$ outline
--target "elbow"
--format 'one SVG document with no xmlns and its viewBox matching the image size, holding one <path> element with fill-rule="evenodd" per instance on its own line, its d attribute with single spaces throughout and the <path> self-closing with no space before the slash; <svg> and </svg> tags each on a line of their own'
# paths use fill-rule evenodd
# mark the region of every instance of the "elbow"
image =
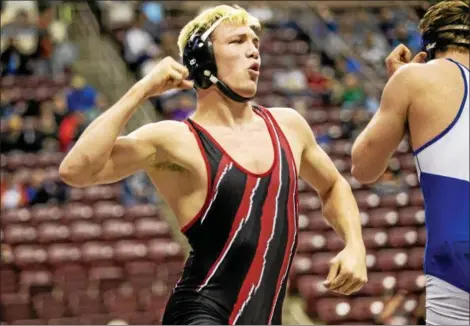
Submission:
<svg viewBox="0 0 470 326">
<path fill-rule="evenodd" d="M 61 180 L 66 184 L 70 186 L 78 188 L 82 188 L 91 185 L 89 181 L 88 183 L 89 178 L 87 178 L 77 169 L 64 162 L 63 161 L 59 167 L 59 175 Z"/>
<path fill-rule="evenodd" d="M 358 146 L 354 146 L 351 155 L 352 163 L 351 170 L 351 174 L 356 180 L 362 184 L 369 184 L 373 183 L 378 180 L 381 174 L 377 174 L 373 166 L 367 163 L 365 159 L 367 155 L 363 154 L 368 150 L 365 147 L 362 151 Z"/>
<path fill-rule="evenodd" d="M 374 173 L 373 173 L 372 169 L 369 169 L 363 166 L 360 165 L 362 164 L 353 163 L 352 166 L 351 170 L 351 174 L 356 180 L 362 184 L 371 184 L 377 181 L 379 177 Z"/>
</svg>

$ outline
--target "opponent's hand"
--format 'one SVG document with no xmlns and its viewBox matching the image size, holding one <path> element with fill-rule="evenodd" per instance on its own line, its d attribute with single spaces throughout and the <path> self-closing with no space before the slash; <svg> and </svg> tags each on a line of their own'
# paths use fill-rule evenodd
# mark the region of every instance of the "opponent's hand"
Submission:
<svg viewBox="0 0 470 326">
<path fill-rule="evenodd" d="M 145 93 L 148 97 L 157 96 L 171 89 L 191 89 L 193 86 L 193 81 L 187 80 L 189 73 L 188 69 L 183 65 L 176 61 L 172 57 L 168 56 L 163 59 L 150 70 L 151 71 L 140 80 L 141 84 L 145 89 Z"/>
<path fill-rule="evenodd" d="M 367 279 L 366 255 L 364 246 L 346 246 L 337 256 L 330 261 L 330 271 L 324 283 L 324 287 L 341 294 L 349 295 L 361 289 L 366 284 Z"/>
<path fill-rule="evenodd" d="M 411 58 L 412 54 L 410 50 L 404 45 L 400 44 L 392 51 L 385 61 L 389 78 L 401 67 L 411 62 L 414 63 L 424 63 L 427 56 L 426 52 L 419 52 L 413 59 Z"/>
</svg>

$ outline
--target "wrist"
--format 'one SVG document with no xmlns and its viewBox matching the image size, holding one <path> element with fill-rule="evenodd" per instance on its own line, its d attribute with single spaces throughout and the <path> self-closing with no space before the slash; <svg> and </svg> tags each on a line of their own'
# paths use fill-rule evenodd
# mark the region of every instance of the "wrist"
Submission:
<svg viewBox="0 0 470 326">
<path fill-rule="evenodd" d="M 131 89 L 131 94 L 137 101 L 142 102 L 146 100 L 150 97 L 151 91 L 150 83 L 143 79 L 140 79 Z"/>
<path fill-rule="evenodd" d="M 361 252 L 365 255 L 366 251 L 365 245 L 361 237 L 356 239 L 352 239 L 348 241 L 346 241 L 345 246 L 348 248 Z"/>
</svg>

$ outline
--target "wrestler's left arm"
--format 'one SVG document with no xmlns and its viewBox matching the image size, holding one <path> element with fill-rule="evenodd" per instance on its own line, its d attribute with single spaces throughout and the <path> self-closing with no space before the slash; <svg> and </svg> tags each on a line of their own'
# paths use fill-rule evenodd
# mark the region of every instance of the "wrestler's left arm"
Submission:
<svg viewBox="0 0 470 326">
<path fill-rule="evenodd" d="M 364 184 L 373 183 L 383 174 L 387 167 L 389 160 L 405 135 L 408 112 L 411 102 L 411 95 L 413 91 L 413 80 L 417 72 L 417 64 L 408 64 L 399 69 L 390 79 L 384 88 L 379 109 L 367 126 L 358 137 L 355 142 L 352 149 L 352 168 L 351 172 L 354 178 Z"/>
<path fill-rule="evenodd" d="M 312 186 L 321 199 L 323 214 L 333 228 L 344 241 L 346 247 L 330 262 L 330 271 L 324 285 L 334 291 L 345 294 L 350 294 L 359 290 L 367 282 L 366 255 L 362 234 L 359 210 L 350 186 L 338 171 L 329 157 L 317 143 L 310 127 L 301 115 L 292 110 L 295 129 L 303 148 L 301 157 L 299 177 Z"/>
</svg>

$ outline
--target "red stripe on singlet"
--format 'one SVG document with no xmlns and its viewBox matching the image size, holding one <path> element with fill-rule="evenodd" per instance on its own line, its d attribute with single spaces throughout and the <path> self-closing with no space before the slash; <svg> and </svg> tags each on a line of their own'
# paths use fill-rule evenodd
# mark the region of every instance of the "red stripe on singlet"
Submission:
<svg viewBox="0 0 470 326">
<path fill-rule="evenodd" d="M 234 220 L 232 224 L 231 230 L 222 250 L 217 259 L 213 264 L 210 269 L 204 280 L 199 288 L 199 291 L 205 287 L 216 272 L 229 250 L 235 239 L 237 235 L 240 231 L 243 226 L 242 223 L 245 223 L 249 216 L 252 206 L 252 201 L 256 185 L 258 179 L 248 175 L 243 196 L 241 202 Z"/>
<path fill-rule="evenodd" d="M 268 249 L 268 241 L 271 237 L 273 230 L 273 224 L 275 221 L 276 198 L 281 185 L 279 177 L 280 164 L 277 163 L 271 175 L 271 179 L 268 188 L 266 199 L 262 208 L 261 227 L 258 243 L 253 260 L 251 264 L 246 277 L 239 292 L 238 298 L 235 304 L 229 319 L 229 324 L 233 325 L 242 313 L 244 308 L 249 301 L 253 291 L 257 287 L 261 281 L 265 253 Z"/>
</svg>

